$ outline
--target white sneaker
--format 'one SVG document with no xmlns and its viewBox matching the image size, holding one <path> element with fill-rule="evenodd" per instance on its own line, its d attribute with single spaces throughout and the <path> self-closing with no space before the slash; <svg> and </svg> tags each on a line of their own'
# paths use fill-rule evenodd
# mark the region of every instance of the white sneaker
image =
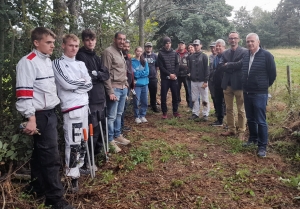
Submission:
<svg viewBox="0 0 300 209">
<path fill-rule="evenodd" d="M 143 123 L 147 123 L 148 122 L 146 118 L 144 117 L 143 117 L 139 120 Z"/>
<path fill-rule="evenodd" d="M 140 118 L 136 118 L 135 121 L 137 124 L 143 123 L 142 122 Z"/>
<path fill-rule="evenodd" d="M 122 145 L 126 145 L 130 144 L 130 141 L 123 137 L 122 133 L 120 136 L 114 139 L 115 143 L 122 144 Z"/>
<path fill-rule="evenodd" d="M 113 139 L 110 143 L 110 144 L 112 147 L 115 153 L 121 152 L 121 150 L 117 145 Z"/>
<path fill-rule="evenodd" d="M 97 170 L 98 172 L 98 168 L 95 164 L 93 167 L 96 173 Z M 86 165 L 87 169 L 89 169 L 89 165 L 88 164 Z"/>
</svg>

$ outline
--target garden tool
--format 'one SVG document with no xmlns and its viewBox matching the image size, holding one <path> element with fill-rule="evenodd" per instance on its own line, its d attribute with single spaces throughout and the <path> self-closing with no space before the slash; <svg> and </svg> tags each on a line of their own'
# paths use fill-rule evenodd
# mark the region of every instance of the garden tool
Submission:
<svg viewBox="0 0 300 209">
<path fill-rule="evenodd" d="M 84 127 L 83 129 L 83 133 L 85 144 L 88 157 L 88 163 L 90 168 L 91 168 L 90 154 L 89 153 L 88 144 L 87 140 L 88 142 L 88 136 L 87 131 Z M 93 178 L 93 174 L 91 169 L 90 169 L 90 173 L 92 178 Z"/>
</svg>

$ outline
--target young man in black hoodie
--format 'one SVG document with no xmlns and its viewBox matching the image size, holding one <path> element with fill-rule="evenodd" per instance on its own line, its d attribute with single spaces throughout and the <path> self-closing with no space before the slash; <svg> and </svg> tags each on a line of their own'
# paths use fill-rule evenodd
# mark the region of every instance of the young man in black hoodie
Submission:
<svg viewBox="0 0 300 209">
<path fill-rule="evenodd" d="M 176 117 L 180 117 L 180 114 L 178 112 L 178 103 L 177 99 L 178 83 L 177 79 L 179 68 L 178 55 L 171 47 L 171 40 L 168 36 L 163 39 L 163 44 L 164 46 L 159 50 L 158 59 L 158 66 L 160 70 L 161 82 L 161 107 L 163 114 L 162 118 L 167 120 L 167 105 L 166 103 L 168 90 L 171 89 L 172 96 L 173 116 Z"/>
<path fill-rule="evenodd" d="M 89 92 L 89 107 L 90 111 L 89 124 L 93 123 L 93 128 L 94 134 L 93 138 L 94 154 L 96 155 L 100 153 L 102 146 L 102 142 L 99 122 L 102 121 L 104 126 L 104 110 L 106 106 L 106 97 L 104 85 L 104 81 L 108 80 L 109 76 L 108 69 L 102 65 L 100 57 L 96 55 L 96 52 L 94 51 L 96 44 L 96 35 L 93 31 L 89 29 L 82 30 L 82 39 L 84 46 L 80 48 L 76 56 L 76 59 L 84 62 L 88 70 L 89 75 L 92 79 L 93 88 Z M 89 148 L 91 148 L 90 140 L 88 140 L 89 144 Z M 97 170 L 97 168 L 94 169 Z"/>
</svg>

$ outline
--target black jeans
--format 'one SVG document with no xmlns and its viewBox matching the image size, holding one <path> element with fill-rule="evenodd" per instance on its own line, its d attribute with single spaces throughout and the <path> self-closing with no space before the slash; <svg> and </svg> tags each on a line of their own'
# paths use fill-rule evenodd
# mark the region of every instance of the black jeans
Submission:
<svg viewBox="0 0 300 209">
<path fill-rule="evenodd" d="M 189 92 L 187 81 L 186 76 L 183 77 L 177 77 L 178 83 L 178 103 L 182 102 L 181 101 L 181 97 L 180 92 L 182 84 L 184 85 L 186 97 L 186 101 L 189 106 L 190 100 L 190 90 Z"/>
<path fill-rule="evenodd" d="M 215 110 L 217 114 L 217 120 L 222 123 L 223 122 L 224 114 L 224 98 L 223 89 L 221 88 L 215 88 L 214 91 L 215 96 L 214 99 Z"/>
<path fill-rule="evenodd" d="M 30 163 L 31 163 L 31 181 L 30 185 L 33 187 L 33 191 L 37 193 L 41 194 L 45 193 L 46 199 L 46 204 L 54 204 L 62 200 L 64 191 L 60 178 L 59 171 L 61 165 L 60 162 L 60 158 L 58 148 L 57 120 L 55 112 L 53 108 L 52 110 L 39 111 L 35 113 L 37 127 L 42 135 L 33 135 L 34 143 L 34 147 Z"/>
<path fill-rule="evenodd" d="M 169 89 L 171 89 L 172 97 L 172 101 L 173 113 L 177 112 L 178 110 L 178 101 L 177 96 L 178 92 L 178 81 L 176 80 L 161 80 L 161 108 L 163 113 L 165 113 L 168 111 L 166 102 L 167 100 L 167 94 Z"/>
<path fill-rule="evenodd" d="M 148 87 L 150 98 L 150 104 L 152 108 L 156 108 L 156 103 L 157 87 L 157 82 L 158 82 L 157 78 L 149 78 L 149 82 Z"/>
</svg>

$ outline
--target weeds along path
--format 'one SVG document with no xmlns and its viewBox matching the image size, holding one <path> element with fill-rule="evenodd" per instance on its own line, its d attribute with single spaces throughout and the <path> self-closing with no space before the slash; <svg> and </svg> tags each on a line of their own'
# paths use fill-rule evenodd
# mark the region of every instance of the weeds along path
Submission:
<svg viewBox="0 0 300 209">
<path fill-rule="evenodd" d="M 179 119 L 173 118 L 162 120 L 160 114 L 148 113 L 147 118 L 150 123 L 137 125 L 133 123 L 134 117 L 127 118 L 127 123 L 133 130 L 126 135 L 133 143 L 128 147 L 122 147 L 123 151 L 119 154 L 113 154 L 109 163 L 105 164 L 97 173 L 94 181 L 86 180 L 82 182 L 83 186 L 78 195 L 68 195 L 68 199 L 72 201 L 80 208 L 134 208 L 138 209 L 145 208 L 226 208 L 230 209 L 239 208 L 300 208 L 300 203 L 294 198 L 300 195 L 298 190 L 282 182 L 279 177 L 296 176 L 290 165 L 285 163 L 279 155 L 270 151 L 267 158 L 263 159 L 256 157 L 256 148 L 243 148 L 240 141 L 235 138 L 225 138 L 218 136 L 223 129 L 208 126 L 209 122 L 203 123 L 188 120 L 189 115 L 184 107 L 179 107 L 183 117 Z M 214 118 L 210 117 L 210 122 L 214 122 Z"/>
</svg>

